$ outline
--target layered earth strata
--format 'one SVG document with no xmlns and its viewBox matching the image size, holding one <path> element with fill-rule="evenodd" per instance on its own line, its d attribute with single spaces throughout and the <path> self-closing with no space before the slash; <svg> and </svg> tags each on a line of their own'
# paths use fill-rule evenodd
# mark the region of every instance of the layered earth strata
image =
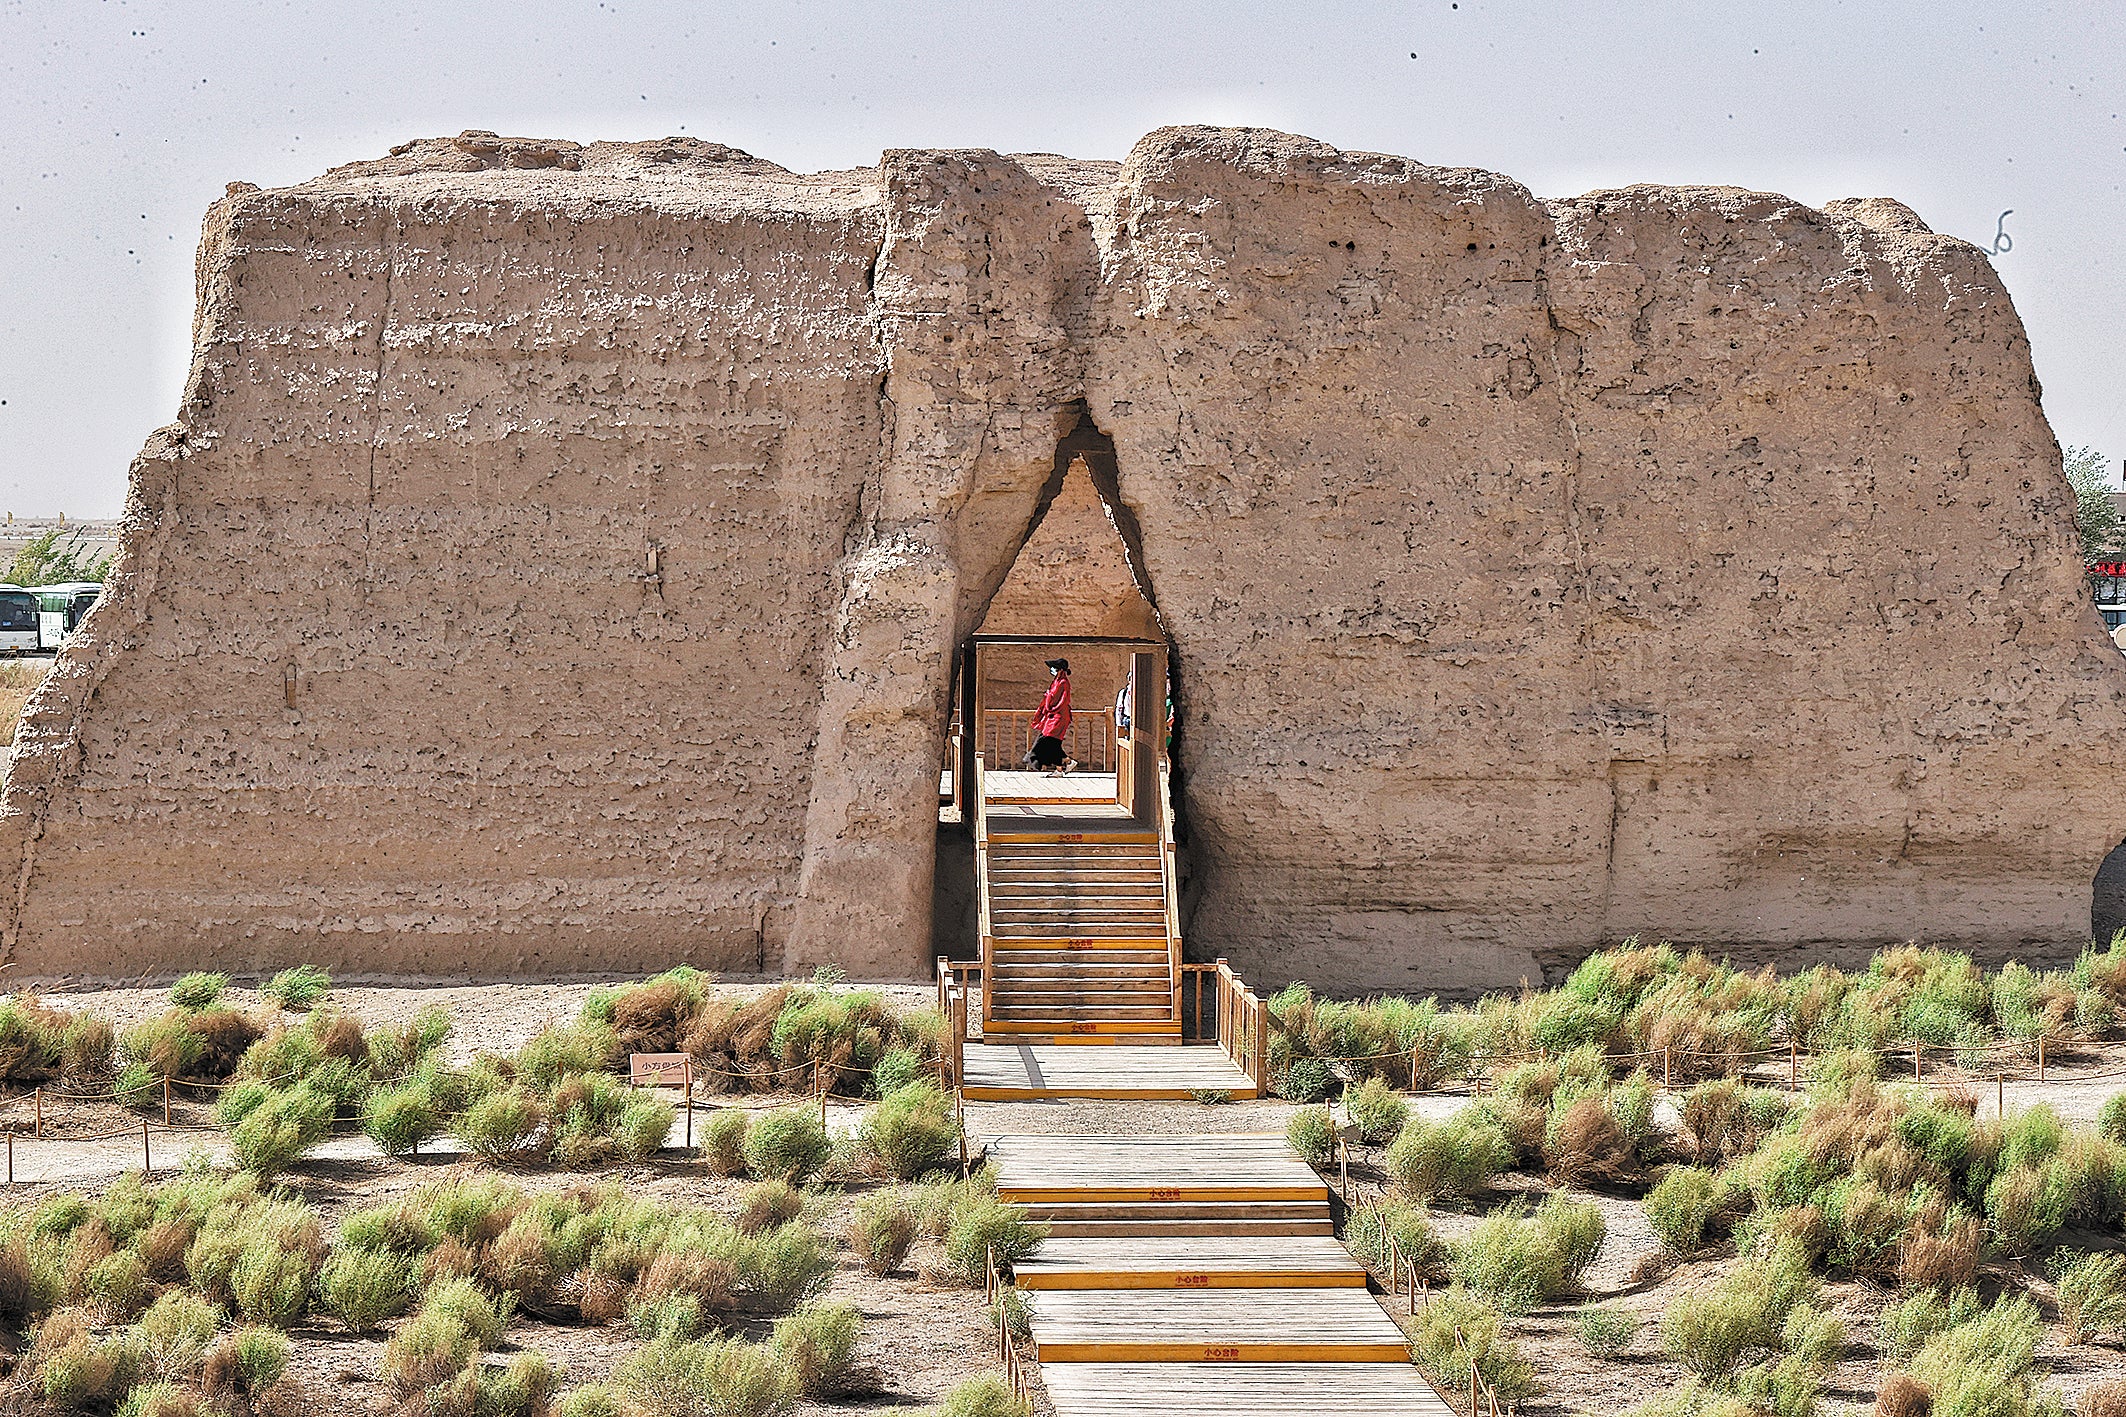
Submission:
<svg viewBox="0 0 2126 1417">
<path fill-rule="evenodd" d="M 2016 312 L 1984 255 L 1884 199 L 1804 205 L 1741 189 L 1641 187 L 1546 202 L 1507 178 L 1253 130 L 1164 129 L 1119 164 L 967 151 L 888 152 L 875 170 L 799 175 L 716 144 L 431 140 L 277 191 L 234 186 L 206 223 L 192 368 L 180 411 L 135 463 L 120 574 L 27 712 L 0 806 L 4 944 L 23 973 L 119 974 L 316 961 L 344 971 L 455 975 L 836 964 L 861 977 L 919 974 L 930 947 L 937 778 L 954 662 L 1062 481 L 1065 438 L 1112 438 L 1118 516 L 1175 658 L 1177 793 L 1187 840 L 1190 952 L 1331 989 L 1509 984 L 1636 933 L 1777 961 L 1836 957 L 1911 938 L 2001 955 L 2069 950 L 2087 935 L 2097 863 L 2126 836 L 2126 666 L 2086 603 L 2061 470 Z"/>
</svg>

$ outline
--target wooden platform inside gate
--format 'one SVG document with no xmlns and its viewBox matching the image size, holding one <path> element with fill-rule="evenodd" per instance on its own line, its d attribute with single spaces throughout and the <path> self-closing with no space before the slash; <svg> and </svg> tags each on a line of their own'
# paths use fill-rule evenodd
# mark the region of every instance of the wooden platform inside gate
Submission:
<svg viewBox="0 0 2126 1417">
<path fill-rule="evenodd" d="M 1353 1288 L 1231 1289 L 1185 1292 L 1158 1290 L 1036 1290 L 1026 1295 L 1036 1358 L 1044 1365 L 1081 1362 L 1344 1363 L 1408 1364 L 1409 1350 L 1401 1330 L 1366 1290 Z"/>
<path fill-rule="evenodd" d="M 998 1197 L 1016 1203 L 1049 1202 L 1310 1201 L 1327 1199 L 1327 1183 L 1291 1152 L 1282 1134 L 1249 1133 L 1231 1134 L 1207 1133 L 1182 1136 L 1097 1134 L 1009 1135 L 989 1142 L 989 1158 L 995 1163 Z"/>
<path fill-rule="evenodd" d="M 1332 1237 L 1293 1236 L 1169 1235 L 1119 1238 L 1084 1237 L 1047 1239 L 1033 1257 L 1015 1265 L 1016 1283 L 1023 1290 L 1162 1289 L 1192 1291 L 1245 1288 L 1365 1288 L 1368 1272 Z"/>
<path fill-rule="evenodd" d="M 1222 1090 L 1238 1101 L 1257 1097 L 1255 1082 L 1216 1045 L 1132 1044 L 1125 1035 L 1080 1039 L 1066 1044 L 990 1043 L 965 1045 L 963 1057 L 964 1096 L 971 1100 L 1010 1101 L 1068 1098 L 1120 1100 L 1187 1100 L 1198 1090 Z"/>
<path fill-rule="evenodd" d="M 1246 1364 L 1187 1362 L 1155 1364 L 1123 1363 L 1071 1363 L 1045 1368 L 1041 1376 L 1057 1417 L 1219 1417 L 1283 1417 L 1318 1412 L 1339 1417 L 1453 1417 L 1454 1411 L 1412 1367 L 1377 1363 Z"/>
</svg>

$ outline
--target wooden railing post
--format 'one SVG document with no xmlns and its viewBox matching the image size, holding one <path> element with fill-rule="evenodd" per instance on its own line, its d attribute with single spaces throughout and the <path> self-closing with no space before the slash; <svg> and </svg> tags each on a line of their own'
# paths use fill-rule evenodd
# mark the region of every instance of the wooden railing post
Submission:
<svg viewBox="0 0 2126 1417">
<path fill-rule="evenodd" d="M 1259 1092 L 1267 1090 L 1267 1042 L 1268 1022 L 1267 1013 L 1259 1000 L 1250 993 L 1254 1015 L 1254 1042 L 1253 1077 Z"/>
</svg>

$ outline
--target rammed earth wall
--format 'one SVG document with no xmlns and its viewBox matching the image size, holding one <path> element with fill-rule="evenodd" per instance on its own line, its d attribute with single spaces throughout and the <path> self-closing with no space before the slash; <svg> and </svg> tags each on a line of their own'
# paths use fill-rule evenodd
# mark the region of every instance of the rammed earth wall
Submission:
<svg viewBox="0 0 2126 1417">
<path fill-rule="evenodd" d="M 2015 312 L 1983 255 L 1886 200 L 1809 207 L 1739 190 L 1637 188 L 1545 203 L 1507 179 L 1253 131 L 1182 129 L 1151 134 L 1122 166 L 976 152 L 890 152 L 875 170 L 799 176 L 712 144 L 436 140 L 278 192 L 235 187 L 207 222 L 194 365 L 181 410 L 135 463 L 121 574 L 28 712 L 0 808 L 0 853 L 17 867 L 0 922 L 24 972 L 113 975 L 316 960 L 346 971 L 467 975 L 703 966 L 916 975 L 929 952 L 936 767 L 956 641 L 978 625 L 1056 484 L 1056 445 L 1085 422 L 1113 439 L 1121 500 L 1174 653 L 1192 953 L 1329 988 L 1460 988 L 1532 977 L 1632 932 L 1796 963 L 1914 937 L 1995 954 L 2064 952 L 2087 934 L 2096 865 L 2126 834 L 2126 669 L 2082 593 L 2067 491 Z"/>
</svg>

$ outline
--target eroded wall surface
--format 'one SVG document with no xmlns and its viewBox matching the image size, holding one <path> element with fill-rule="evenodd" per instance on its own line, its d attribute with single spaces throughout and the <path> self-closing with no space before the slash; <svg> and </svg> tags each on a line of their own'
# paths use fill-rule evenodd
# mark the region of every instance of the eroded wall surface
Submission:
<svg viewBox="0 0 2126 1417">
<path fill-rule="evenodd" d="M 1119 497 L 1174 654 L 1192 953 L 1335 989 L 1511 984 L 1635 932 L 1797 963 L 1912 937 L 1997 953 L 2060 954 L 2087 936 L 2096 866 L 2126 833 L 2118 776 L 2126 671 L 2082 593 L 2067 492 L 2014 310 L 1982 255 L 1886 201 L 1802 205 L 1736 189 L 1632 189 L 1546 203 L 1507 179 L 1245 129 L 1156 132 L 1122 166 L 980 153 L 889 153 L 876 170 L 802 177 L 715 145 L 436 140 L 279 192 L 234 189 L 208 221 L 194 369 L 182 410 L 136 463 L 120 575 L 29 710 L 0 807 L 0 851 L 17 865 L 5 939 L 25 973 L 121 974 L 318 960 L 344 970 L 462 975 L 838 963 L 859 975 L 917 975 L 929 951 L 936 767 L 957 641 L 981 624 L 1056 482 L 1058 444 L 1084 417 L 1114 439 Z"/>
</svg>

